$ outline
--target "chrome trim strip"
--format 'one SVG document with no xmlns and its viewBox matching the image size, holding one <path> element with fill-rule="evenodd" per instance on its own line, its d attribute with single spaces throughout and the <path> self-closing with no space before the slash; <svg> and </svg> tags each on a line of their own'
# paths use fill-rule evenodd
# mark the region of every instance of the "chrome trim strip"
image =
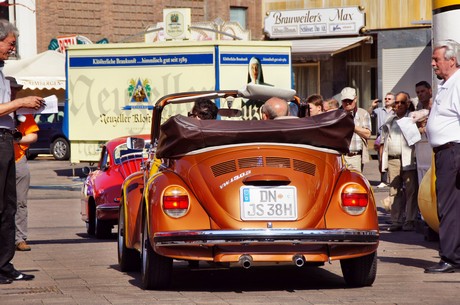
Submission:
<svg viewBox="0 0 460 305">
<path fill-rule="evenodd" d="M 241 230 L 216 230 L 184 231 L 158 232 L 154 234 L 154 242 L 156 246 L 169 247 L 167 246 L 199 245 L 208 247 L 218 245 L 235 245 L 242 244 L 246 245 L 265 244 L 280 244 L 303 245 L 319 244 L 338 245 L 372 245 L 378 243 L 379 233 L 377 230 L 350 230 L 352 229 L 310 230 L 274 229 L 245 229 Z"/>
<path fill-rule="evenodd" d="M 112 210 L 115 211 L 119 211 L 119 206 L 101 206 L 101 205 L 96 207 L 97 210 L 112 211 Z"/>
</svg>

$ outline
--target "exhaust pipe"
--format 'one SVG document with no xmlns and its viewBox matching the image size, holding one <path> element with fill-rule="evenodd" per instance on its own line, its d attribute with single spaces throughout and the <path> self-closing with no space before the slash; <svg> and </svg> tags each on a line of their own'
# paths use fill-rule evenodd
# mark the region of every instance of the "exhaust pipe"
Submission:
<svg viewBox="0 0 460 305">
<path fill-rule="evenodd" d="M 241 255 L 239 259 L 239 264 L 245 269 L 249 269 L 251 267 L 252 263 L 253 260 L 251 256 L 247 254 L 243 254 L 245 255 Z"/>
<path fill-rule="evenodd" d="M 305 259 L 303 255 L 297 254 L 293 256 L 293 260 L 294 264 L 298 267 L 302 267 L 305 263 Z"/>
</svg>

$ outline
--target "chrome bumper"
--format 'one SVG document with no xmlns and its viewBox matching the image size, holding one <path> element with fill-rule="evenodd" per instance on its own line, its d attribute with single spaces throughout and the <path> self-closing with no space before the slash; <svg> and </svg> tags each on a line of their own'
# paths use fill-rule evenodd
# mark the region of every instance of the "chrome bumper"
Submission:
<svg viewBox="0 0 460 305">
<path fill-rule="evenodd" d="M 342 229 L 320 230 L 302 230 L 280 229 L 246 229 L 242 230 L 218 230 L 184 231 L 158 232 L 154 234 L 154 242 L 155 246 L 163 247 L 180 246 L 203 246 L 207 247 L 231 245 L 261 245 L 266 244 L 270 245 L 277 244 L 302 245 L 313 245 L 317 244 L 336 245 L 374 245 L 378 243 L 379 238 L 379 234 L 378 230 L 360 230 Z"/>
</svg>

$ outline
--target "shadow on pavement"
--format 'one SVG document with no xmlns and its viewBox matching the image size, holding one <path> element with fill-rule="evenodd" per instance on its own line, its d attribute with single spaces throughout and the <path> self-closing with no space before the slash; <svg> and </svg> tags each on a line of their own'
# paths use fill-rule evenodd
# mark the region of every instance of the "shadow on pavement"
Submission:
<svg viewBox="0 0 460 305">
<path fill-rule="evenodd" d="M 197 291 L 220 292 L 235 292 L 240 293 L 246 291 L 290 291 L 328 289 L 343 289 L 348 288 L 342 277 L 327 270 L 328 266 L 322 267 L 305 266 L 300 268 L 293 266 L 256 266 L 249 269 L 244 269 L 240 267 L 233 267 L 229 269 L 214 269 L 206 268 L 206 263 L 199 264 L 205 268 L 191 269 L 186 266 L 185 263 L 179 262 L 174 264 L 172 285 L 166 290 L 171 291 Z M 132 277 L 129 281 L 132 285 L 137 287 L 142 288 L 139 272 L 129 272 L 128 275 Z M 114 269 L 119 270 L 118 264 L 109 266 Z M 337 260 L 334 264 L 340 264 Z"/>
<path fill-rule="evenodd" d="M 379 261 L 386 263 L 398 264 L 400 265 L 419 268 L 422 269 L 427 267 L 433 265 L 433 264 L 435 260 L 428 260 L 418 259 L 406 257 L 397 257 L 381 256 L 382 255 L 378 256 Z"/>
<path fill-rule="evenodd" d="M 112 234 L 111 238 L 105 239 L 96 239 L 96 238 L 84 233 L 77 233 L 79 234 L 75 234 L 80 237 L 79 238 L 67 239 L 61 239 L 39 240 L 35 240 L 27 241 L 27 243 L 31 245 L 44 244 L 73 244 L 94 243 L 114 243 L 116 239 L 116 234 Z"/>
</svg>

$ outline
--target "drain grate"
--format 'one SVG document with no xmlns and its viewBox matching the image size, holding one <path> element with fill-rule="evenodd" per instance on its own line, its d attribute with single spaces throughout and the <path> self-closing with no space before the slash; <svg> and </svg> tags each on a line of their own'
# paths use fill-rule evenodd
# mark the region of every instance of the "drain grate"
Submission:
<svg viewBox="0 0 460 305">
<path fill-rule="evenodd" d="M 62 294 L 62 292 L 55 286 L 51 286 L 49 287 L 38 287 L 18 288 L 2 288 L 0 291 L 0 296 L 3 295 L 19 295 L 32 294 L 49 293 Z"/>
</svg>

